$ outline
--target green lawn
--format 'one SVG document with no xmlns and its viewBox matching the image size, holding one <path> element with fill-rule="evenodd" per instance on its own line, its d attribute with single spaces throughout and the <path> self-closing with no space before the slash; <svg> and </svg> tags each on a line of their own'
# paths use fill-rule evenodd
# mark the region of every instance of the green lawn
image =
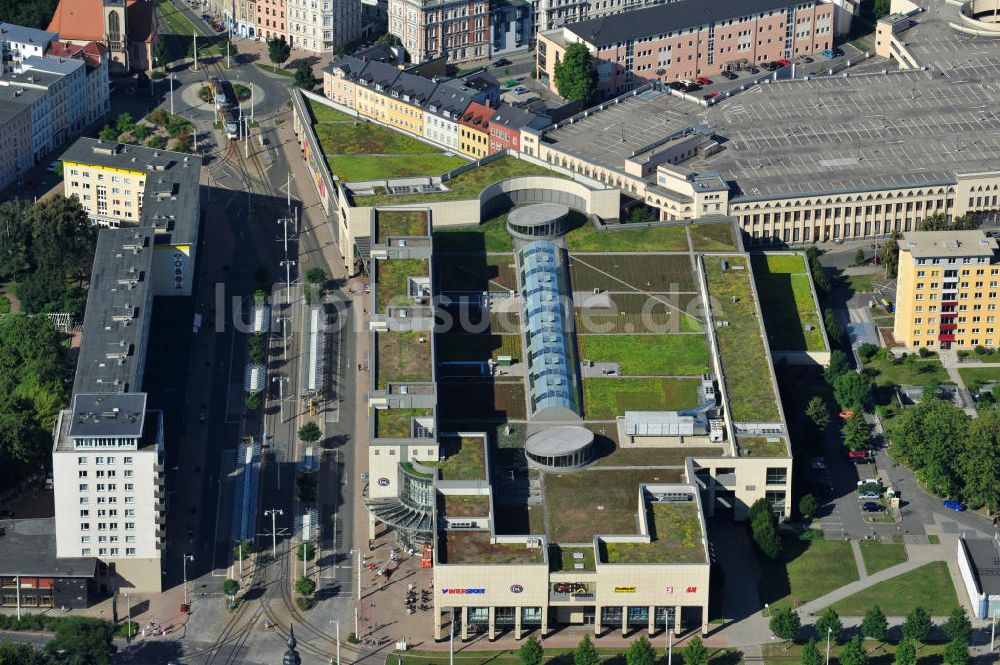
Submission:
<svg viewBox="0 0 1000 665">
<path fill-rule="evenodd" d="M 650 378 L 597 378 L 583 378 L 585 412 L 589 420 L 599 419 L 608 420 L 624 414 L 625 410 L 640 411 L 657 411 L 676 410 L 696 407 L 698 402 L 697 389 L 700 379 Z"/>
<path fill-rule="evenodd" d="M 411 434 L 411 423 L 413 418 L 420 417 L 429 417 L 433 415 L 432 409 L 422 408 L 411 408 L 409 409 L 377 409 L 375 413 L 376 419 L 376 436 L 382 438 L 408 438 Z"/>
<path fill-rule="evenodd" d="M 760 324 L 750 285 L 750 277 L 746 258 L 730 256 L 722 259 L 717 256 L 706 256 L 704 262 L 709 295 L 716 300 L 713 306 L 717 336 L 733 418 L 738 421 L 776 422 L 780 420 L 775 393 L 771 380 L 771 369 L 760 332 Z M 731 268 L 723 272 L 721 265 L 722 260 L 727 261 Z M 744 266 L 743 270 L 735 270 L 735 266 Z"/>
<path fill-rule="evenodd" d="M 729 223 L 706 223 L 704 224 L 693 224 L 687 227 L 692 246 L 695 251 L 716 251 L 735 250 L 736 244 L 733 235 L 733 226 Z"/>
<path fill-rule="evenodd" d="M 434 229 L 433 234 L 434 253 L 483 253 L 509 253 L 513 251 L 513 241 L 505 226 L 508 215 L 504 214 L 486 221 L 476 226 L 469 226 Z"/>
<path fill-rule="evenodd" d="M 864 365 L 866 371 L 872 375 L 877 386 L 906 385 L 917 385 L 924 386 L 933 383 L 944 383 L 949 382 L 948 374 L 937 357 L 922 359 L 914 354 L 909 354 L 905 360 L 897 361 L 890 361 L 881 354 L 877 354 L 874 358 Z"/>
<path fill-rule="evenodd" d="M 441 439 L 441 454 L 445 456 L 444 461 L 426 462 L 424 466 L 437 466 L 440 470 L 442 480 L 486 480 L 485 454 L 483 440 L 478 437 L 450 437 Z"/>
<path fill-rule="evenodd" d="M 627 375 L 687 375 L 698 376 L 708 371 L 708 350 L 704 335 L 582 335 L 578 337 L 582 359 L 600 362 L 618 362 L 620 373 Z"/>
<path fill-rule="evenodd" d="M 440 154 L 439 149 L 398 132 L 374 123 L 360 120 L 346 123 L 340 122 L 330 124 L 318 123 L 314 128 L 327 155 L 369 155 Z M 317 102 L 309 101 L 312 108 L 322 106 Z"/>
<path fill-rule="evenodd" d="M 168 0 L 157 0 L 156 6 L 159 13 L 166 23 L 166 30 L 161 28 L 160 32 L 187 37 L 190 42 L 193 34 L 197 33 L 199 37 L 212 36 L 201 28 L 192 23 L 187 17 Z"/>
<path fill-rule="evenodd" d="M 285 69 L 267 64 L 255 63 L 256 67 L 267 72 L 291 78 L 294 77 L 294 71 Z"/>
<path fill-rule="evenodd" d="M 558 178 L 568 177 L 530 162 L 509 156 L 504 156 L 486 164 L 467 171 L 444 182 L 449 191 L 424 194 L 390 195 L 383 193 L 367 196 L 354 196 L 354 203 L 358 206 L 392 205 L 424 202 L 475 199 L 485 187 L 499 181 L 519 176 L 541 175 Z M 447 169 L 426 173 L 423 175 L 440 175 L 468 161 L 460 158 L 452 158 L 459 162 Z"/>
<path fill-rule="evenodd" d="M 757 288 L 765 321 L 765 326 L 772 349 L 776 351 L 826 351 L 822 331 L 822 322 L 813 297 L 804 257 L 800 255 L 753 255 L 752 262 Z"/>
<path fill-rule="evenodd" d="M 787 443 L 784 437 L 744 436 L 740 435 L 737 440 L 741 457 L 788 457 L 788 452 Z M 779 439 L 774 442 L 770 439 Z"/>
<path fill-rule="evenodd" d="M 761 601 L 769 604 L 773 608 L 779 605 L 789 605 L 796 607 L 820 597 L 859 578 L 849 543 L 841 540 L 825 540 L 820 533 L 808 530 L 799 536 L 782 536 L 782 559 L 774 561 L 759 557 L 762 575 L 760 593 Z"/>
<path fill-rule="evenodd" d="M 501 355 L 510 356 L 517 362 L 523 361 L 520 335 L 515 334 L 493 335 L 482 333 L 478 334 L 456 333 L 440 334 L 437 340 L 438 351 L 435 358 L 438 363 L 449 362 L 469 362 L 476 361 L 485 362 L 490 359 L 496 360 Z"/>
<path fill-rule="evenodd" d="M 799 665 L 803 662 L 802 657 L 803 645 L 783 642 L 775 642 L 761 646 L 765 665 Z M 891 665 L 897 645 L 868 640 L 864 642 L 870 665 Z M 941 656 L 946 645 L 942 644 L 919 645 L 917 652 L 917 665 L 941 665 Z M 831 644 L 831 662 L 840 662 L 838 659 L 844 645 Z M 825 643 L 820 645 L 821 653 L 824 653 Z"/>
<path fill-rule="evenodd" d="M 958 371 L 963 381 L 967 388 L 972 389 L 979 384 L 990 382 L 996 382 L 1000 381 L 1000 367 L 967 367 L 965 368 L 959 368 Z"/>
<path fill-rule="evenodd" d="M 599 232 L 588 220 L 567 233 L 566 238 L 568 250 L 576 252 L 634 252 L 667 251 L 688 251 L 687 236 L 683 225 L 643 228 L 627 228 L 623 230 Z"/>
<path fill-rule="evenodd" d="M 864 540 L 859 543 L 866 570 L 869 575 L 906 561 L 908 557 L 905 547 L 902 543 L 884 544 L 878 541 Z"/>
<path fill-rule="evenodd" d="M 652 508 L 652 515 L 654 538 L 650 543 L 606 543 L 604 547 L 608 563 L 704 563 L 707 557 L 702 542 L 702 534 L 699 509 L 694 504 L 655 504 Z"/>
<path fill-rule="evenodd" d="M 872 274 L 851 275 L 844 277 L 850 289 L 856 293 L 870 293 L 873 289 L 873 283 L 876 279 L 881 277 L 881 273 L 870 273 Z"/>
<path fill-rule="evenodd" d="M 327 157 L 326 161 L 332 173 L 345 182 L 388 179 L 403 177 L 433 175 L 451 170 L 465 163 L 464 159 L 438 154 L 377 156 L 365 155 L 343 155 Z"/>
<path fill-rule="evenodd" d="M 320 103 L 315 103 L 311 100 L 306 99 L 307 105 L 313 117 L 314 123 L 333 123 L 342 122 L 353 123 L 357 121 L 357 118 Z"/>
<path fill-rule="evenodd" d="M 404 305 L 412 303 L 412 298 L 408 297 L 408 287 L 409 279 L 415 277 L 429 277 L 429 261 L 425 259 L 381 259 L 376 262 L 376 276 L 377 304 L 378 312 L 384 313 L 389 304 Z"/>
<path fill-rule="evenodd" d="M 835 603 L 833 607 L 842 616 L 860 616 L 877 603 L 887 616 L 905 616 L 917 606 L 922 606 L 933 616 L 945 616 L 959 603 L 946 563 L 941 561 L 926 564 L 916 569 L 877 584 Z"/>
<path fill-rule="evenodd" d="M 378 389 L 386 388 L 388 383 L 428 382 L 432 380 L 431 345 L 428 332 L 406 332 L 388 331 L 377 333 L 375 341 L 377 351 L 376 356 L 377 365 L 375 369 Z M 426 340 L 421 343 L 420 338 Z"/>
<path fill-rule="evenodd" d="M 383 241 L 387 237 L 419 237 L 428 235 L 428 228 L 427 213 L 423 211 L 407 211 L 383 210 L 377 212 L 376 223 L 376 241 Z"/>
</svg>

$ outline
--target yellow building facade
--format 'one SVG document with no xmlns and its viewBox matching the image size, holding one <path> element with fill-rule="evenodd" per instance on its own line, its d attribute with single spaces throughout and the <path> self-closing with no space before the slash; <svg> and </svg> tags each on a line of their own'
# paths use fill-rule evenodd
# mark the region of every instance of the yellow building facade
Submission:
<svg viewBox="0 0 1000 665">
<path fill-rule="evenodd" d="M 980 231 L 924 231 L 904 233 L 899 243 L 899 261 L 893 333 L 896 342 L 910 348 L 950 349 L 955 348 L 996 347 L 1000 342 L 997 319 L 1000 302 L 1000 266 L 997 262 L 997 241 Z"/>
<path fill-rule="evenodd" d="M 113 227 L 121 226 L 121 221 L 139 223 L 146 179 L 146 172 L 68 161 L 63 161 L 65 196 L 76 196 L 92 220 L 100 226 Z"/>
</svg>

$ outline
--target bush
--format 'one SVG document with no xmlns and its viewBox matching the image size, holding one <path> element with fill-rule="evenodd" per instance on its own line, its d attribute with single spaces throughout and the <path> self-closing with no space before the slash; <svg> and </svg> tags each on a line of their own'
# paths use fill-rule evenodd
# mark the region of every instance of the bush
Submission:
<svg viewBox="0 0 1000 665">
<path fill-rule="evenodd" d="M 249 558 L 251 551 L 251 543 L 248 541 L 243 541 L 234 548 L 234 558 L 238 560 L 245 560 Z"/>
<path fill-rule="evenodd" d="M 301 426 L 298 431 L 298 437 L 301 442 L 308 444 L 314 443 L 320 439 L 323 433 L 315 422 L 310 421 Z"/>
<path fill-rule="evenodd" d="M 296 593 L 302 596 L 310 596 L 316 591 L 316 582 L 310 578 L 302 577 L 295 582 L 294 589 Z"/>
<path fill-rule="evenodd" d="M 152 79 L 157 81 L 166 78 L 167 75 L 163 72 L 159 71 L 154 71 L 151 76 Z"/>
<path fill-rule="evenodd" d="M 303 559 L 303 553 L 305 555 L 306 560 L 311 560 L 315 558 L 316 554 L 316 549 L 315 544 L 311 541 L 305 541 L 297 546 L 295 549 L 295 555 L 297 560 L 302 561 Z"/>
<path fill-rule="evenodd" d="M 234 93 L 239 101 L 245 101 L 250 99 L 251 95 L 251 89 L 245 85 L 236 83 L 233 86 Z"/>
<path fill-rule="evenodd" d="M 307 611 L 311 609 L 315 606 L 317 602 L 315 598 L 311 596 L 304 597 L 300 597 L 296 598 L 296 605 L 300 611 Z"/>
<path fill-rule="evenodd" d="M 263 333 L 257 333 L 250 336 L 247 341 L 248 355 L 251 363 L 263 363 L 266 357 L 267 339 Z"/>
<path fill-rule="evenodd" d="M 198 96 L 201 101 L 207 103 L 211 101 L 213 97 L 212 91 L 209 86 L 205 85 L 200 88 L 198 92 Z"/>
<path fill-rule="evenodd" d="M 240 586 L 238 581 L 232 578 L 228 578 L 223 582 L 222 589 L 224 594 L 228 596 L 234 596 L 239 590 Z"/>
<path fill-rule="evenodd" d="M 869 343 L 863 343 L 857 347 L 857 352 L 862 361 L 867 362 L 871 360 L 879 350 L 879 346 Z"/>
<path fill-rule="evenodd" d="M 125 621 L 115 627 L 115 636 L 127 639 L 133 638 L 140 634 L 141 627 L 138 623 L 130 621 Z"/>
<path fill-rule="evenodd" d="M 315 503 L 317 496 L 317 481 L 316 474 L 310 472 L 306 472 L 299 475 L 297 482 L 297 495 L 300 502 L 306 504 L 310 504 Z"/>
<path fill-rule="evenodd" d="M 322 268 L 316 267 L 311 267 L 306 272 L 306 278 L 309 283 L 319 285 L 325 283 L 327 279 L 327 274 Z"/>
<path fill-rule="evenodd" d="M 982 356 L 987 354 L 988 350 L 984 347 L 980 345 L 977 345 L 973 350 L 976 355 Z"/>
<path fill-rule="evenodd" d="M 145 141 L 149 137 L 150 133 L 150 128 L 145 125 L 136 125 L 132 131 L 133 137 L 140 143 Z"/>
<path fill-rule="evenodd" d="M 918 353 L 921 358 L 926 358 L 932 356 L 933 354 L 928 348 L 924 347 L 920 347 Z"/>
<path fill-rule="evenodd" d="M 800 499 L 799 506 L 799 511 L 803 518 L 810 519 L 815 516 L 819 506 L 815 497 L 811 494 L 806 494 Z"/>
<path fill-rule="evenodd" d="M 262 403 L 262 397 L 260 392 L 254 392 L 246 395 L 245 402 L 245 406 L 247 410 L 252 411 L 259 409 Z"/>
<path fill-rule="evenodd" d="M 347 638 L 347 642 L 351 644 L 359 644 L 361 641 L 357 634 L 351 631 Z"/>
<path fill-rule="evenodd" d="M 149 147 L 155 149 L 164 149 L 167 144 L 167 138 L 161 135 L 153 135 L 146 144 L 148 148 Z"/>
<path fill-rule="evenodd" d="M 99 138 L 104 141 L 117 141 L 118 136 L 118 132 L 113 128 L 109 125 L 105 125 L 99 132 Z"/>
</svg>

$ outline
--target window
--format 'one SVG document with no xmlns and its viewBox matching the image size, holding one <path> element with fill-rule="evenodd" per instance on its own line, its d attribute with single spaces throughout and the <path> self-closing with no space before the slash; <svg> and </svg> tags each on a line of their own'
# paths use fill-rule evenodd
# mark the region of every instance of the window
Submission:
<svg viewBox="0 0 1000 665">
<path fill-rule="evenodd" d="M 85 531 L 90 529 L 90 524 L 86 522 L 84 522 L 80 524 L 80 526 L 81 530 Z"/>
<path fill-rule="evenodd" d="M 89 510 L 85 509 L 81 510 L 80 511 L 80 517 L 83 518 L 89 517 Z"/>
<path fill-rule="evenodd" d="M 784 485 L 787 481 L 787 468 L 779 467 L 775 468 L 767 468 L 766 473 L 766 484 L 771 485 Z"/>
<path fill-rule="evenodd" d="M 88 460 L 89 459 L 85 456 L 82 456 L 78 457 L 78 464 L 81 465 L 86 465 Z"/>
</svg>

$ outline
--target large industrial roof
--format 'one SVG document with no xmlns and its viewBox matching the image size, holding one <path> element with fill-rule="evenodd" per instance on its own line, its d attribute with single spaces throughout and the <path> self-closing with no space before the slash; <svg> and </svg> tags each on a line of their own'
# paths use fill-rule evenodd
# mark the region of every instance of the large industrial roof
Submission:
<svg viewBox="0 0 1000 665">
<path fill-rule="evenodd" d="M 544 133 L 544 143 L 623 173 L 624 162 L 635 151 L 676 131 L 704 123 L 721 141 L 724 150 L 712 156 L 693 158 L 673 167 L 682 172 L 717 172 L 734 186 L 732 202 L 802 195 L 822 195 L 899 187 L 942 186 L 955 182 L 957 174 L 994 170 L 1000 167 L 1000 115 L 995 110 L 1000 104 L 1000 66 L 992 74 L 971 78 L 948 78 L 940 72 L 917 70 L 782 81 L 763 84 L 710 107 L 651 89 Z"/>
<path fill-rule="evenodd" d="M 569 300 L 569 288 L 565 260 L 561 250 L 550 241 L 534 241 L 524 246 L 519 253 L 519 260 L 529 367 L 528 380 L 532 417 L 549 420 L 579 419 L 579 390 L 572 336 L 571 318 L 566 309 L 573 307 Z"/>
</svg>

